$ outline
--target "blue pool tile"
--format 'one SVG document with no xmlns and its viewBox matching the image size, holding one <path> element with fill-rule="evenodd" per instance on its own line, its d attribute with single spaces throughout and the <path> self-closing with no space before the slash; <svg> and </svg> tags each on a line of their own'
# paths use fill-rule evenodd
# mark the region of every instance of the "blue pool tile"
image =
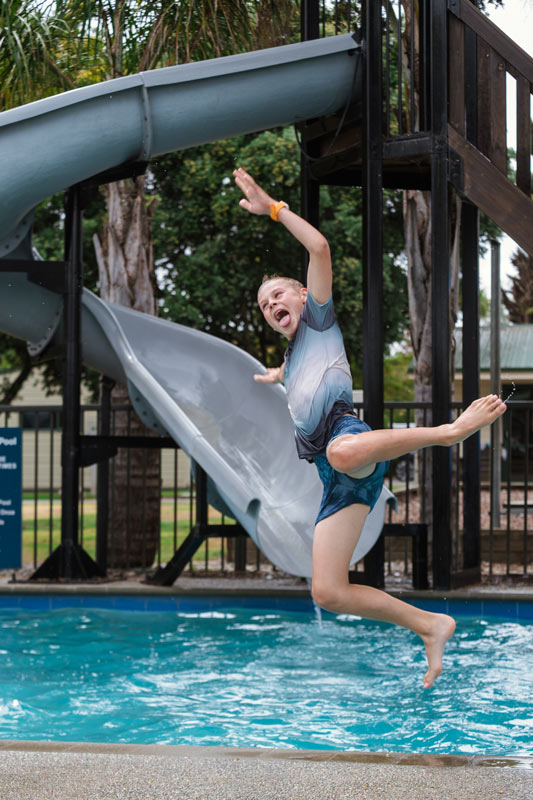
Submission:
<svg viewBox="0 0 533 800">
<path fill-rule="evenodd" d="M 117 609 L 117 596 L 109 595 L 110 596 L 101 595 L 93 596 L 87 595 L 82 597 L 82 604 L 84 608 L 113 609 Z"/>
<path fill-rule="evenodd" d="M 197 597 L 174 596 L 173 600 L 175 604 L 175 610 L 185 613 L 200 613 L 221 607 L 223 604 L 217 601 L 221 598 L 211 596 Z"/>
<path fill-rule="evenodd" d="M 314 605 L 311 597 L 307 598 L 286 598 L 280 597 L 278 607 L 279 609 L 283 610 L 314 613 Z"/>
<path fill-rule="evenodd" d="M 482 616 L 489 617 L 502 617 L 506 619 L 513 620 L 518 619 L 518 607 L 519 603 L 515 601 L 483 600 Z"/>
<path fill-rule="evenodd" d="M 13 609 L 21 607 L 21 597 L 18 595 L 0 595 L 0 609 Z"/>
<path fill-rule="evenodd" d="M 33 595 L 29 594 L 27 595 L 20 595 L 20 608 L 23 610 L 46 611 L 51 609 L 51 595 Z"/>
<path fill-rule="evenodd" d="M 214 595 L 203 598 L 199 597 L 193 598 L 198 604 L 198 610 L 210 610 L 234 608 L 239 609 L 245 607 L 251 607 L 248 601 L 256 599 L 239 596 L 227 596 Z M 203 599 L 209 601 L 208 605 L 201 605 Z M 182 610 L 182 604 L 180 598 L 180 610 Z"/>
<path fill-rule="evenodd" d="M 447 601 L 447 613 L 454 617 L 460 616 L 477 617 L 482 616 L 482 600 L 474 599 L 468 599 L 451 599 Z"/>
<path fill-rule="evenodd" d="M 77 609 L 83 606 L 83 597 L 79 595 L 58 595 L 49 595 L 49 604 L 50 609 L 66 609 L 73 608 Z"/>
<path fill-rule="evenodd" d="M 523 601 L 517 602 L 518 610 L 518 618 L 521 620 L 533 620 L 533 602 Z"/>
<path fill-rule="evenodd" d="M 405 598 L 405 601 L 413 605 L 420 609 L 436 613 L 447 613 L 448 603 L 446 600 L 439 598 L 420 598 Z"/>
<path fill-rule="evenodd" d="M 117 595 L 114 599 L 114 609 L 122 611 L 146 611 L 146 598 L 143 596 Z"/>
<path fill-rule="evenodd" d="M 289 601 L 286 606 L 287 610 L 296 610 L 296 606 L 291 602 L 293 598 L 282 598 L 274 596 L 271 597 L 267 596 L 251 596 L 247 597 L 241 598 L 245 607 L 250 608 L 268 610 L 278 610 L 283 607 L 280 603 L 280 601 Z"/>
<path fill-rule="evenodd" d="M 143 598 L 145 611 L 155 612 L 176 611 L 176 600 L 172 597 L 166 597 L 148 596 Z"/>
<path fill-rule="evenodd" d="M 201 613 L 206 611 L 239 609 L 243 608 L 314 615 L 315 611 L 311 596 L 253 595 L 171 595 L 73 594 L 39 593 L 35 594 L 11 593 L 0 594 L 0 609 L 43 612 L 55 609 L 78 609 L 85 608 L 112 609 L 135 612 L 147 611 L 152 613 L 167 612 Z M 456 618 L 465 617 L 481 618 L 486 617 L 528 621 L 533 619 L 533 604 L 531 600 L 485 599 L 417 597 L 404 599 L 409 603 L 428 611 L 449 613 Z M 323 610 L 322 615 L 336 616 Z"/>
</svg>

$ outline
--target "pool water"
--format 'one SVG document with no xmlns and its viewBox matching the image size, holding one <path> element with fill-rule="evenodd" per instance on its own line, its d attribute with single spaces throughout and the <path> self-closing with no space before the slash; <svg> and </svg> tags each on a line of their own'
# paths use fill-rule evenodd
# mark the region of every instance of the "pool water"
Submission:
<svg viewBox="0 0 533 800">
<path fill-rule="evenodd" d="M 0 739 L 337 749 L 364 751 L 533 755 L 533 623 L 493 619 L 459 619 L 456 633 L 447 649 L 444 672 L 430 692 L 422 689 L 425 661 L 422 647 L 414 634 L 388 625 L 347 616 L 326 616 L 321 625 L 308 613 L 239 608 L 213 611 L 155 613 L 94 609 L 0 612 Z"/>
</svg>

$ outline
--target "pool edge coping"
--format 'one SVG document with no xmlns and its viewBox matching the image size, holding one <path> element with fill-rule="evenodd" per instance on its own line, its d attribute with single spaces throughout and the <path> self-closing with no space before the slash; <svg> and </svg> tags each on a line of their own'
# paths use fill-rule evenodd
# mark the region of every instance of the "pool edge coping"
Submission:
<svg viewBox="0 0 533 800">
<path fill-rule="evenodd" d="M 517 756 L 442 754 L 343 751 L 337 750 L 325 750 L 199 746 L 185 745 L 101 743 L 37 741 L 31 740 L 0 740 L 0 752 L 48 753 L 143 756 L 151 756 L 171 758 L 185 758 L 258 759 L 323 762 L 335 762 L 367 764 L 385 764 L 393 766 L 416 766 L 436 768 L 448 767 L 463 768 L 468 767 L 533 769 L 533 757 Z"/>
<path fill-rule="evenodd" d="M 78 595 L 111 595 L 124 596 L 133 595 L 167 597 L 177 596 L 190 597 L 208 596 L 239 597 L 293 597 L 310 598 L 310 591 L 306 588 L 286 587 L 224 587 L 220 586 L 204 587 L 181 587 L 177 585 L 166 587 L 134 582 L 115 582 L 91 584 L 83 583 L 40 582 L 36 583 L 16 581 L 8 583 L 0 583 L 0 595 L 20 594 L 31 595 L 51 594 Z M 533 602 L 533 591 L 493 590 L 427 590 L 423 591 L 390 589 L 385 591 L 390 595 L 404 599 L 495 601 L 514 601 Z"/>
</svg>

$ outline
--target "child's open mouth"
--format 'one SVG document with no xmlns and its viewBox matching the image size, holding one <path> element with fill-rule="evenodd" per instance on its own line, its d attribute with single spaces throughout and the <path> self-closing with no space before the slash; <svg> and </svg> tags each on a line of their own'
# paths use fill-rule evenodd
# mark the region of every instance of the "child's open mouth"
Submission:
<svg viewBox="0 0 533 800">
<path fill-rule="evenodd" d="M 283 327 L 286 327 L 290 322 L 290 313 L 284 309 L 280 309 L 276 312 L 275 317 L 276 321 Z"/>
</svg>

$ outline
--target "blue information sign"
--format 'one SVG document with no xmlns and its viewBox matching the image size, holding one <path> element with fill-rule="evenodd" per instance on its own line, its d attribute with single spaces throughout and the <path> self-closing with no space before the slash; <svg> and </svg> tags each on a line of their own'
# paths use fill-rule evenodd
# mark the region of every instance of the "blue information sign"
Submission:
<svg viewBox="0 0 533 800">
<path fill-rule="evenodd" d="M 22 433 L 20 428 L 0 428 L 0 569 L 17 568 L 21 567 L 22 533 Z"/>
</svg>

